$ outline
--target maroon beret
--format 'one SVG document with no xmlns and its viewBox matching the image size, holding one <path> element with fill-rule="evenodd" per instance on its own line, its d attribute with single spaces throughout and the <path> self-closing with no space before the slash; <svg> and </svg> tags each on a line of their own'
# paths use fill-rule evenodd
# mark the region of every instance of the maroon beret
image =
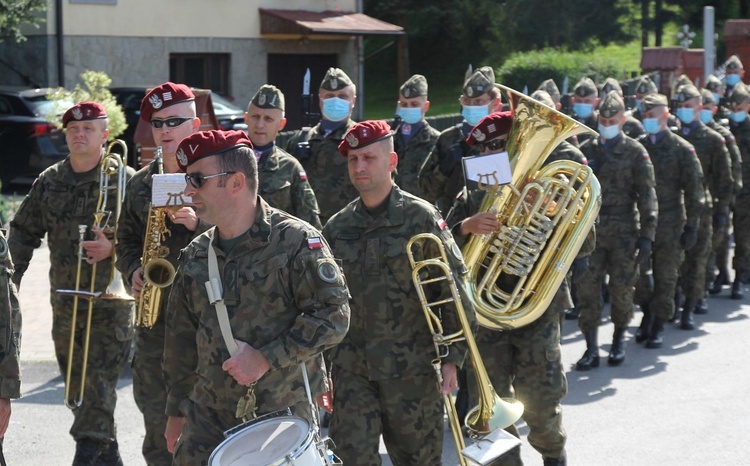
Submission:
<svg viewBox="0 0 750 466">
<path fill-rule="evenodd" d="M 103 106 L 97 102 L 87 101 L 83 102 L 80 102 L 69 109 L 63 115 L 62 120 L 63 128 L 66 128 L 68 123 L 71 121 L 82 121 L 100 119 L 104 119 L 108 117 Z"/>
<path fill-rule="evenodd" d="M 466 140 L 470 147 L 480 143 L 490 141 L 509 132 L 513 121 L 513 116 L 511 111 L 506 111 L 502 112 L 496 112 L 482 118 L 476 126 L 472 130 Z"/>
<path fill-rule="evenodd" d="M 338 147 L 339 151 L 343 157 L 347 157 L 349 150 L 362 148 L 374 143 L 388 138 L 392 136 L 392 130 L 388 123 L 384 120 L 370 120 L 357 123 L 351 127 Z"/>
<path fill-rule="evenodd" d="M 211 130 L 198 132 L 192 134 L 181 141 L 176 152 L 176 156 L 180 170 L 185 172 L 187 167 L 198 160 L 209 156 L 221 154 L 229 151 L 235 148 L 245 146 L 252 150 L 253 146 L 251 142 L 243 131 L 235 130 L 223 131 L 225 130 Z M 249 151 L 250 156 L 253 156 L 252 151 Z"/>
<path fill-rule="evenodd" d="M 181 84 L 176 84 L 169 81 L 154 88 L 146 94 L 142 101 L 140 109 L 140 117 L 149 123 L 154 112 L 159 110 L 179 103 L 193 101 L 195 100 L 195 96 L 188 86 Z"/>
</svg>

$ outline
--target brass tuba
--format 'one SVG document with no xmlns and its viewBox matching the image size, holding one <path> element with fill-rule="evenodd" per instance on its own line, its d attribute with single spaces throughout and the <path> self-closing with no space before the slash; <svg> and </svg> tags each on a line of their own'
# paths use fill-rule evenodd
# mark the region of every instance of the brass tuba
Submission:
<svg viewBox="0 0 750 466">
<path fill-rule="evenodd" d="M 507 148 L 513 180 L 509 185 L 479 186 L 487 191 L 480 207 L 479 212 L 496 212 L 501 225 L 499 230 L 489 235 L 473 235 L 464 247 L 463 255 L 470 274 L 467 279 L 468 295 L 474 306 L 479 324 L 495 330 L 520 328 L 536 320 L 548 307 L 595 221 L 601 204 L 600 186 L 590 167 L 571 161 L 558 161 L 539 170 L 552 150 L 565 139 L 583 133 L 595 133 L 571 118 L 507 87 L 498 86 L 505 94 L 514 113 Z"/>
</svg>

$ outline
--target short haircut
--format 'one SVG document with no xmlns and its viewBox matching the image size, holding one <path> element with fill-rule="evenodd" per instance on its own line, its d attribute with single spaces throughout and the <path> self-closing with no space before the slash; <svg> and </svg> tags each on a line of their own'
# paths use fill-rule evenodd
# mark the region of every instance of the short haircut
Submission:
<svg viewBox="0 0 750 466">
<path fill-rule="evenodd" d="M 235 172 L 242 173 L 248 181 L 249 188 L 253 193 L 257 193 L 258 181 L 258 173 L 257 162 L 253 150 L 246 146 L 240 146 L 218 155 L 220 172 Z M 220 183 L 223 186 L 226 182 L 224 177 Z"/>
</svg>

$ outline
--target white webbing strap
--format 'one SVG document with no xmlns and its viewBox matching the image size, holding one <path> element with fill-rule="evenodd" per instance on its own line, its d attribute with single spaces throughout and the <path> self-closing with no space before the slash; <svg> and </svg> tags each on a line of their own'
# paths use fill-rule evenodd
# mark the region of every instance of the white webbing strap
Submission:
<svg viewBox="0 0 750 466">
<path fill-rule="evenodd" d="M 208 249 L 208 259 L 209 281 L 205 282 L 205 285 L 209 300 L 215 307 L 221 333 L 230 354 L 232 357 L 240 350 L 233 337 L 229 321 L 227 310 L 223 300 L 223 290 L 218 268 L 218 263 L 215 251 L 213 245 L 213 231 L 209 234 L 210 238 Z"/>
</svg>

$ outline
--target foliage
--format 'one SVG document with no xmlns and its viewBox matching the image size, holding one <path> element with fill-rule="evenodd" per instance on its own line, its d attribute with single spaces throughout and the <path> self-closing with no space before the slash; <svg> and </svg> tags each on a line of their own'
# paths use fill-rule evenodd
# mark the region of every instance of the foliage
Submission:
<svg viewBox="0 0 750 466">
<path fill-rule="evenodd" d="M 63 88 L 59 88 L 49 97 L 62 106 L 67 102 L 95 101 L 99 103 L 105 108 L 109 122 L 109 139 L 112 140 L 124 133 L 127 126 L 125 115 L 121 106 L 117 103 L 115 98 L 110 92 L 109 87 L 112 81 L 107 74 L 101 71 L 86 70 L 80 75 L 83 82 L 83 87 L 79 82 L 72 91 Z M 61 127 L 61 122 L 59 116 L 63 109 L 61 108 L 61 112 L 50 112 L 50 120 Z"/>
<path fill-rule="evenodd" d="M 46 19 L 37 13 L 45 11 L 47 7 L 47 0 L 0 0 L 0 41 L 7 39 L 17 42 L 26 40 L 20 29 L 22 25 L 31 25 L 36 27 Z"/>
</svg>

